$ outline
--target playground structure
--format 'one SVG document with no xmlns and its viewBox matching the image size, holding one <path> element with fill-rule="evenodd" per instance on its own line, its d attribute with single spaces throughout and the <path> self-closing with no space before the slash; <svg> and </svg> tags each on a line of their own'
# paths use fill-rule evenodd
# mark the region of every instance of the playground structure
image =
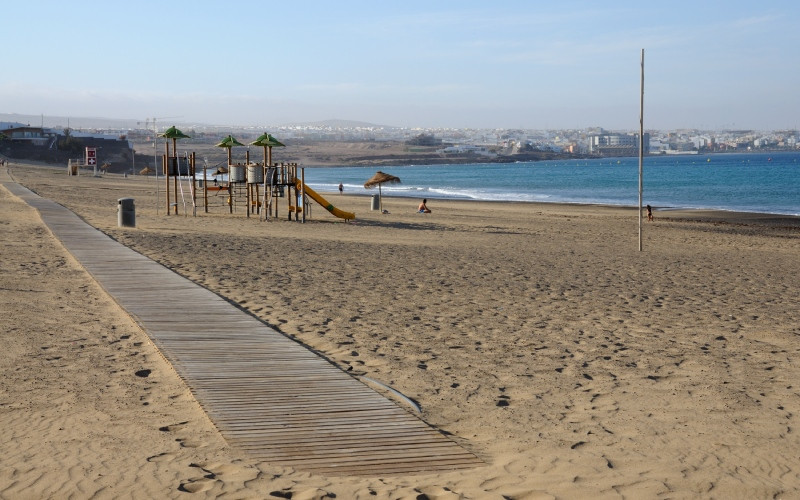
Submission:
<svg viewBox="0 0 800 500">
<path fill-rule="evenodd" d="M 233 163 L 228 148 L 227 180 L 219 181 L 214 177 L 210 186 L 206 167 L 202 167 L 202 177 L 197 179 L 196 156 L 194 152 L 185 154 L 183 161 L 175 155 L 169 155 L 169 148 L 167 144 L 167 155 L 161 158 L 166 181 L 166 215 L 179 214 L 178 195 L 183 199 L 184 215 L 188 215 L 187 201 L 182 182 L 189 181 L 189 197 L 194 215 L 196 215 L 198 190 L 202 189 L 202 206 L 205 213 L 209 212 L 209 192 L 213 196 L 222 195 L 226 197 L 229 213 L 234 213 L 238 207 L 244 204 L 247 218 L 258 213 L 260 220 L 269 220 L 273 217 L 278 218 L 281 210 L 279 201 L 283 198 L 287 201 L 286 206 L 287 220 L 305 222 L 306 215 L 310 216 L 312 200 L 321 205 L 334 216 L 346 220 L 355 219 L 355 214 L 338 209 L 331 204 L 323 197 L 305 184 L 305 169 L 296 163 L 271 163 L 271 154 L 265 153 L 265 162 L 251 162 L 248 150 L 244 163 Z"/>
</svg>

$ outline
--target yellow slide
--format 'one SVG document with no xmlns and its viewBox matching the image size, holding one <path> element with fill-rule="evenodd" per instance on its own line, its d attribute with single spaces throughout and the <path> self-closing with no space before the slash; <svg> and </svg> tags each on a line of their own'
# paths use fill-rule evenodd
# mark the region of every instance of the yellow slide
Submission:
<svg viewBox="0 0 800 500">
<path fill-rule="evenodd" d="M 307 195 L 335 216 L 347 220 L 355 219 L 355 213 L 347 212 L 336 208 L 316 192 L 306 185 L 304 186 L 301 180 L 297 178 L 296 185 L 298 191 L 304 190 Z"/>
</svg>

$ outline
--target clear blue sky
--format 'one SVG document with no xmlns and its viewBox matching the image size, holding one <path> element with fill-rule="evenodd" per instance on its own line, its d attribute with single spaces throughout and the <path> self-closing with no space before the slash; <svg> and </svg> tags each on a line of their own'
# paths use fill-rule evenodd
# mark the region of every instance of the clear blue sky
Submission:
<svg viewBox="0 0 800 500">
<path fill-rule="evenodd" d="M 794 1 L 645 2 L 435 1 L 216 1 L 27 1 L 2 2 L 0 30 L 4 46 L 0 60 L 0 113 L 141 119 L 156 117 L 171 121 L 228 125 L 273 125 L 338 118 L 395 126 L 481 128 L 581 128 L 638 129 L 641 48 L 645 48 L 645 127 L 663 129 L 688 127 L 777 129 L 797 127 L 800 108 L 800 3 Z"/>
</svg>

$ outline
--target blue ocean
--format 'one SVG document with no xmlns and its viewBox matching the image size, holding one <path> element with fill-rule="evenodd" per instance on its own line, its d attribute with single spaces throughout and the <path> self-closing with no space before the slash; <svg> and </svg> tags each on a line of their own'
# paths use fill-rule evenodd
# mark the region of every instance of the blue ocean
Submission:
<svg viewBox="0 0 800 500">
<path fill-rule="evenodd" d="M 623 206 L 638 206 L 639 158 L 606 158 L 602 159 L 546 161 L 502 164 L 425 165 L 408 166 L 305 168 L 306 184 L 321 192 L 336 192 L 341 181 L 346 193 L 370 195 L 377 191 L 364 189 L 363 184 L 378 170 L 400 177 L 401 184 L 385 185 L 382 190 L 384 196 L 475 200 L 599 204 Z M 710 209 L 777 214 L 800 215 L 800 153 L 782 153 L 769 154 L 753 153 L 738 154 L 678 155 L 645 157 L 643 165 L 643 203 L 662 209 Z"/>
</svg>

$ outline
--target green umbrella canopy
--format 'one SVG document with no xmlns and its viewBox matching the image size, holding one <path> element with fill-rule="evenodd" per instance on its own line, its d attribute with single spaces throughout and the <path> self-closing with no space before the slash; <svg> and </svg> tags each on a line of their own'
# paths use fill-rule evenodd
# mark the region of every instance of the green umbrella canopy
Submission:
<svg viewBox="0 0 800 500">
<path fill-rule="evenodd" d="M 172 139 L 173 145 L 173 158 L 177 157 L 176 147 L 177 139 L 189 138 L 191 137 L 185 134 L 174 126 L 172 126 L 166 130 L 162 133 L 157 135 L 168 139 Z M 168 141 L 165 141 L 166 156 L 169 157 L 169 146 Z M 169 172 L 167 172 L 167 176 L 169 176 Z"/>
<path fill-rule="evenodd" d="M 228 135 L 227 137 L 223 139 L 220 143 L 216 144 L 216 147 L 222 147 L 227 148 L 228 162 L 229 166 L 232 162 L 232 146 L 245 146 L 231 135 Z"/>
<path fill-rule="evenodd" d="M 216 144 L 216 147 L 221 147 L 230 148 L 234 146 L 246 146 L 230 135 L 229 135 L 220 142 L 221 143 Z"/>
<path fill-rule="evenodd" d="M 191 137 L 185 134 L 174 126 L 172 126 L 166 130 L 162 133 L 158 134 L 159 136 L 171 139 L 176 139 L 189 138 Z"/>
<path fill-rule="evenodd" d="M 286 146 L 275 138 L 275 137 L 268 133 L 265 133 L 260 136 L 253 142 L 249 144 L 251 145 L 267 147 L 282 147 Z"/>
<path fill-rule="evenodd" d="M 272 147 L 282 147 L 286 146 L 275 138 L 275 137 L 268 133 L 264 133 L 255 140 L 254 142 L 250 143 L 251 145 L 260 146 L 264 147 L 264 159 L 265 165 L 271 166 L 272 162 L 271 151 Z"/>
</svg>

